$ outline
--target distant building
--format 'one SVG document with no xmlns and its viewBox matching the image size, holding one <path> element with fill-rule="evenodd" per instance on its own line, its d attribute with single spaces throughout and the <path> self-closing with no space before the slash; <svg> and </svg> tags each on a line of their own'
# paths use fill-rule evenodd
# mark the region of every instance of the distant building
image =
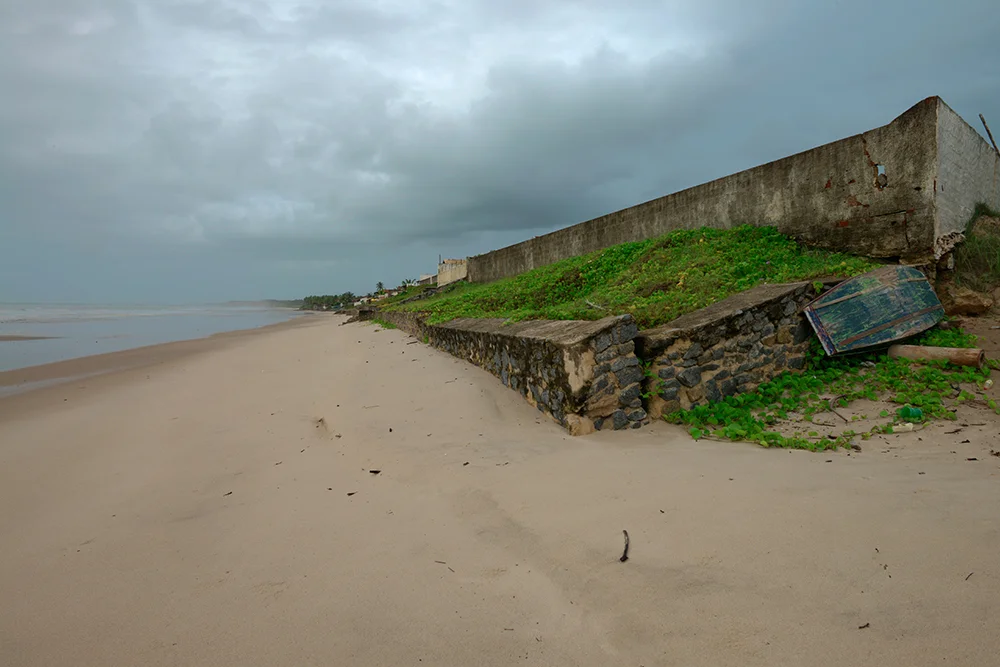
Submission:
<svg viewBox="0 0 1000 667">
<path fill-rule="evenodd" d="M 438 277 L 437 274 L 426 274 L 421 276 L 417 283 L 419 285 L 436 285 Z"/>
<path fill-rule="evenodd" d="M 466 259 L 444 259 L 438 264 L 437 283 L 439 287 L 461 280 L 466 279 L 468 271 L 468 264 Z"/>
</svg>

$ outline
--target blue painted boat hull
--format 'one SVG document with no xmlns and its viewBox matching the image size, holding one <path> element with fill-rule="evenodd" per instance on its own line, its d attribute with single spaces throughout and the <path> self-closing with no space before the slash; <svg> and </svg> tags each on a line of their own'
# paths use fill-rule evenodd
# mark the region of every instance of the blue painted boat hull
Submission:
<svg viewBox="0 0 1000 667">
<path fill-rule="evenodd" d="M 937 324 L 944 316 L 944 309 L 928 280 L 919 270 L 909 266 L 896 265 L 879 268 L 841 283 L 806 306 L 804 313 L 819 339 L 827 355 L 832 355 L 863 351 L 895 342 L 923 332 Z"/>
</svg>

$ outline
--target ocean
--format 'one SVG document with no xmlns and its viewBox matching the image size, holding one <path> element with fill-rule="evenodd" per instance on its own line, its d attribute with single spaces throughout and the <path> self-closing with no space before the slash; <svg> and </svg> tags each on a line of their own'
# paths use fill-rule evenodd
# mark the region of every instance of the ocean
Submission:
<svg viewBox="0 0 1000 667">
<path fill-rule="evenodd" d="M 267 304 L 242 304 L 163 306 L 136 305 L 0 304 L 0 371 L 8 370 L 162 343 L 199 338 L 222 332 L 255 328 L 285 321 L 300 315 L 300 311 Z M 5 337 L 39 337 L 39 340 L 5 340 Z"/>
</svg>

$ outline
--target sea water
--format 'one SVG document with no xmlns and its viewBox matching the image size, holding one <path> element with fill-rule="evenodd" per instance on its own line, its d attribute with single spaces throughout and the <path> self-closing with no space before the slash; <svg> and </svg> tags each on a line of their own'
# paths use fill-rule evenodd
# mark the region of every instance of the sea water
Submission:
<svg viewBox="0 0 1000 667">
<path fill-rule="evenodd" d="M 170 306 L 130 305 L 20 304 L 0 304 L 0 371 L 15 369 L 80 357 L 175 341 L 199 338 L 222 332 L 255 328 L 288 320 L 301 314 L 298 310 L 266 304 L 239 304 Z M 4 341 L 5 336 L 43 337 L 39 340 Z"/>
</svg>

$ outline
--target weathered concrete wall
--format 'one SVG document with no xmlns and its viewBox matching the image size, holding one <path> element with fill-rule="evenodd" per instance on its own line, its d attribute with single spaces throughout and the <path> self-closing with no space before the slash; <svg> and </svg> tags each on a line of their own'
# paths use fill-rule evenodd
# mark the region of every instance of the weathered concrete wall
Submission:
<svg viewBox="0 0 1000 667">
<path fill-rule="evenodd" d="M 728 228 L 741 224 L 770 225 L 808 245 L 882 258 L 899 258 L 914 265 L 932 262 L 936 238 L 952 231 L 969 202 L 997 200 L 995 156 L 988 155 L 981 137 L 936 96 L 920 102 L 887 125 L 795 155 L 469 259 L 468 278 L 471 282 L 488 282 L 616 244 L 655 237 L 677 229 L 708 227 Z M 939 159 L 939 142 L 944 148 Z"/>
<path fill-rule="evenodd" d="M 649 422 L 641 400 L 642 369 L 634 351 L 633 339 L 639 332 L 630 314 L 595 321 L 535 321 L 507 324 L 501 319 L 460 319 L 439 325 L 429 325 L 419 313 L 401 311 L 379 312 L 378 317 L 442 350 L 484 368 L 575 435 L 589 433 L 602 428 L 637 428 Z"/>
<path fill-rule="evenodd" d="M 441 287 L 460 280 L 466 279 L 468 270 L 468 264 L 467 259 L 445 259 L 438 265 L 437 284 Z"/>
<path fill-rule="evenodd" d="M 937 237 L 945 237 L 950 234 L 964 233 L 977 203 L 985 203 L 995 209 L 1000 209 L 1000 157 L 986 139 L 941 100 L 939 100 L 938 125 L 938 173 L 936 183 Z"/>
<path fill-rule="evenodd" d="M 651 362 L 651 376 L 645 380 L 644 392 L 649 395 L 647 410 L 650 417 L 656 419 L 666 414 L 753 389 L 784 371 L 803 369 L 812 331 L 799 310 L 816 296 L 810 283 L 760 286 L 728 298 L 658 328 L 641 332 L 636 340 L 640 357 Z"/>
</svg>

